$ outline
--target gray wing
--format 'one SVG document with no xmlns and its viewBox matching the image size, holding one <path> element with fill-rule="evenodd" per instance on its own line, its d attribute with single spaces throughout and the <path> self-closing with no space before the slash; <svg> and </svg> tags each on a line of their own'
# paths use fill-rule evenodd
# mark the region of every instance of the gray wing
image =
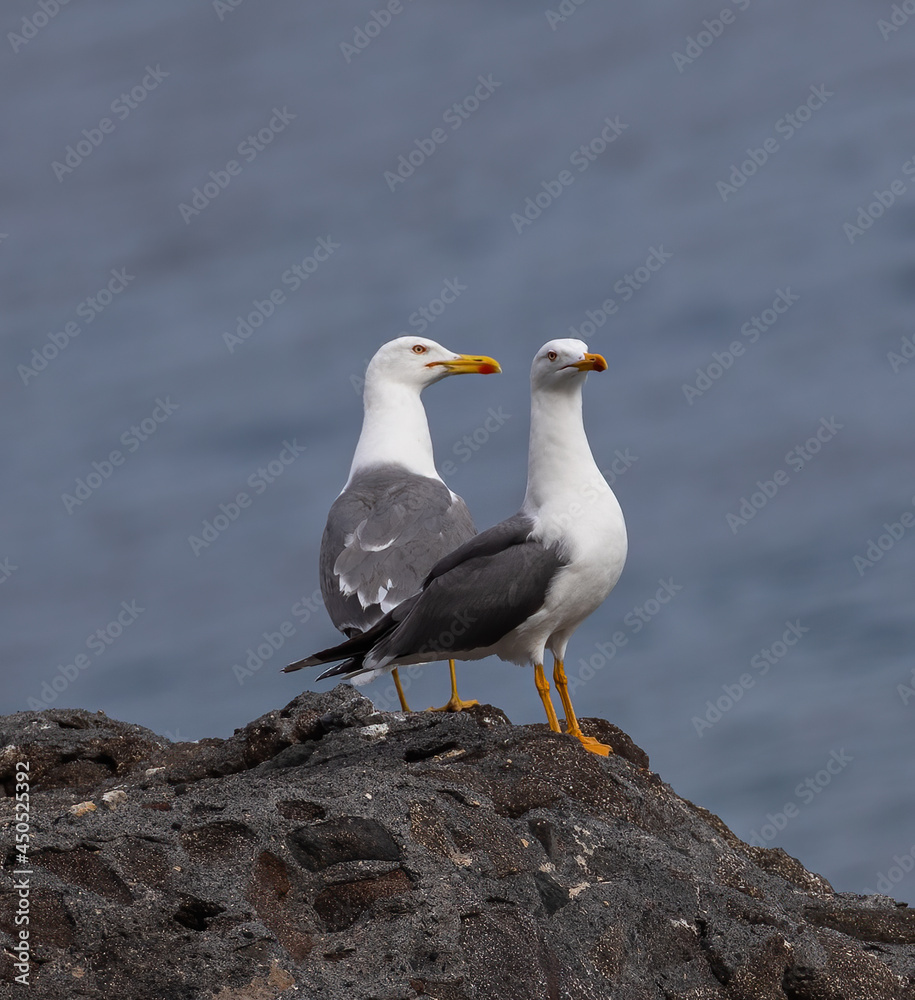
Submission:
<svg viewBox="0 0 915 1000">
<path fill-rule="evenodd" d="M 327 610 L 336 627 L 348 634 L 369 628 L 387 612 L 419 590 L 426 575 L 440 558 L 476 534 L 472 519 L 463 499 L 455 498 L 441 480 L 418 476 L 400 467 L 390 466 L 359 474 L 331 507 L 322 541 L 319 563 L 321 589 Z"/>
<path fill-rule="evenodd" d="M 460 652 L 490 647 L 543 607 L 548 589 L 564 561 L 555 548 L 545 548 L 539 541 L 518 540 L 517 524 L 507 531 L 507 522 L 503 522 L 502 547 L 497 548 L 500 534 L 495 532 L 475 550 L 473 546 L 481 536 L 464 546 L 465 558 L 445 569 L 430 580 L 403 620 L 378 641 L 365 658 L 365 668 L 398 658 L 428 653 L 459 657 Z"/>
<path fill-rule="evenodd" d="M 442 558 L 432 567 L 424 582 L 423 586 L 462 563 L 477 556 L 494 555 L 513 546 L 527 541 L 534 526 L 533 520 L 520 512 L 465 541 Z"/>
</svg>

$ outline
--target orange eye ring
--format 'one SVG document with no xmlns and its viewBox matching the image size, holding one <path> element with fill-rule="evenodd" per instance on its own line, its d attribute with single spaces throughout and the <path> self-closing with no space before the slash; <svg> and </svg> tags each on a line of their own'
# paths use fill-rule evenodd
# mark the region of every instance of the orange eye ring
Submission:
<svg viewBox="0 0 915 1000">
<path fill-rule="evenodd" d="M 421 344 L 417 344 L 412 347 L 413 354 L 421 355 L 427 353 L 427 347 Z"/>
<path fill-rule="evenodd" d="M 557 352 L 552 350 L 547 353 L 548 360 L 552 362 L 557 360 L 558 356 Z"/>
</svg>

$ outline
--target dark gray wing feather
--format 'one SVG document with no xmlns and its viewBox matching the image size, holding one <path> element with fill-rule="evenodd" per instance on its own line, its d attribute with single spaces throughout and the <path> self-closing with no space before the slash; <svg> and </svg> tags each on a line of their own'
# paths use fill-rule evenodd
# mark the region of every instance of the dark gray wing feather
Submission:
<svg viewBox="0 0 915 1000">
<path fill-rule="evenodd" d="M 469 539 L 436 562 L 423 582 L 423 586 L 452 569 L 461 563 L 478 556 L 493 555 L 510 547 L 527 541 L 534 525 L 531 518 L 520 512 Z"/>
<path fill-rule="evenodd" d="M 556 572 L 564 563 L 554 548 L 547 549 L 536 542 L 521 542 L 493 554 L 472 557 L 433 580 L 423 591 L 388 615 L 368 634 L 358 637 L 292 666 L 286 670 L 347 657 L 345 661 L 322 672 L 317 679 L 356 674 L 386 659 L 428 654 L 430 659 L 460 657 L 460 652 L 489 647 L 533 615 L 542 605 Z M 395 620 L 405 611 L 399 625 Z"/>
<path fill-rule="evenodd" d="M 565 564 L 556 547 L 545 548 L 540 542 L 529 540 L 533 521 L 520 513 L 473 538 L 436 565 L 422 590 L 385 616 L 365 633 L 285 668 L 291 670 L 347 658 L 345 662 L 322 673 L 321 677 L 356 673 L 388 658 L 395 659 L 429 653 L 433 659 L 491 646 L 534 614 L 541 607 L 557 571 Z"/>
<path fill-rule="evenodd" d="M 388 660 L 428 653 L 460 658 L 460 652 L 490 647 L 543 607 L 547 592 L 557 572 L 565 564 L 555 548 L 546 548 L 536 541 L 523 541 L 486 554 L 473 554 L 431 580 L 400 624 L 395 626 L 364 655 L 366 667 Z"/>
<path fill-rule="evenodd" d="M 322 540 L 319 564 L 321 589 L 327 609 L 334 624 L 348 635 L 369 628 L 389 610 L 418 591 L 433 565 L 443 556 L 476 534 L 472 519 L 463 499 L 455 498 L 440 480 L 411 474 L 401 467 L 388 466 L 359 474 L 332 505 Z"/>
</svg>

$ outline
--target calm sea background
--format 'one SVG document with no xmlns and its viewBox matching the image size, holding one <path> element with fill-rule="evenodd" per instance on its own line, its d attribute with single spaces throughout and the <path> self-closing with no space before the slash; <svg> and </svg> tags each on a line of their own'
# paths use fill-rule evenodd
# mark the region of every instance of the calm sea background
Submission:
<svg viewBox="0 0 915 1000">
<path fill-rule="evenodd" d="M 891 3 L 650 3 L 543 7 L 515 2 L 291 3 L 78 0 L 50 17 L 35 3 L 19 0 L 3 9 L 0 69 L 6 120 L 0 230 L 4 338 L 1 345 L 3 714 L 42 702 L 98 710 L 181 740 L 223 735 L 293 698 L 312 677 L 280 675 L 279 666 L 336 640 L 323 608 L 309 613 L 324 516 L 346 477 L 362 414 L 357 382 L 377 345 L 403 333 L 425 333 L 457 351 L 496 355 L 503 376 L 453 378 L 425 393 L 440 466 L 483 528 L 518 509 L 525 482 L 530 357 L 547 338 L 581 335 L 611 366 L 586 384 L 586 421 L 597 460 L 610 474 L 630 527 L 630 560 L 614 593 L 574 636 L 567 662 L 579 714 L 606 716 L 633 736 L 676 791 L 721 815 L 739 836 L 782 847 L 843 890 L 884 889 L 915 903 L 915 875 L 894 867 L 915 849 L 915 622 L 915 562 L 913 428 L 915 265 L 915 18 L 893 26 Z M 461 694 L 500 705 L 517 724 L 544 721 L 531 674 L 495 660 L 461 667 Z M 409 690 L 416 708 L 446 700 L 446 670 L 430 666 Z M 295 634 L 249 677 L 240 668 L 285 621 Z M 251 503 L 203 546 L 192 542 L 242 491 Z M 273 312 L 245 338 L 225 338 L 277 288 Z M 435 303 L 447 281 L 461 292 L 442 310 Z M 854 564 L 883 535 L 880 561 Z M 755 493 L 754 517 L 728 522 Z M 305 261 L 299 288 L 286 272 Z M 413 174 L 393 179 L 413 153 Z M 366 692 L 385 705 L 384 683 Z M 283 465 L 286 442 L 302 454 Z"/>
</svg>

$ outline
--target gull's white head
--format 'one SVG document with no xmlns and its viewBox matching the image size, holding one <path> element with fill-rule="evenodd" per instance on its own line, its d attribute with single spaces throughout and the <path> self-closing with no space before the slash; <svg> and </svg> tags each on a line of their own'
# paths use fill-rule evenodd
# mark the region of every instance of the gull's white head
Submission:
<svg viewBox="0 0 915 1000">
<path fill-rule="evenodd" d="M 379 381 L 413 387 L 418 391 L 450 375 L 469 373 L 490 374 L 502 371 L 497 361 L 489 357 L 455 353 L 432 340 L 420 337 L 400 337 L 382 345 L 370 361 L 366 374 L 366 381 Z"/>
<path fill-rule="evenodd" d="M 607 369 L 607 363 L 600 354 L 589 353 L 585 343 L 576 339 L 556 339 L 545 344 L 536 354 L 532 365 L 531 380 L 533 389 L 557 389 L 582 384 L 586 374 L 591 371 L 603 371 Z"/>
</svg>

